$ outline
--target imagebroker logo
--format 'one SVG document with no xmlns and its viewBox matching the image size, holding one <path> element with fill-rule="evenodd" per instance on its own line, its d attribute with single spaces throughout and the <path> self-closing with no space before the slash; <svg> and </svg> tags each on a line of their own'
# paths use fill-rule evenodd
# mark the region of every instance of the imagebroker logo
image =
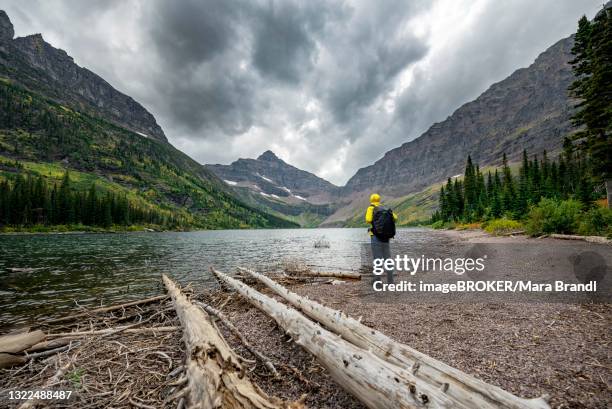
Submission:
<svg viewBox="0 0 612 409">
<path fill-rule="evenodd" d="M 465 257 L 451 258 L 430 258 L 423 255 L 416 258 L 405 255 L 398 255 L 394 258 L 378 258 L 373 260 L 372 264 L 373 268 L 372 270 L 374 275 L 381 275 L 387 271 L 403 271 L 407 272 L 412 276 L 419 272 L 437 271 L 448 272 L 452 272 L 457 275 L 462 275 L 467 272 L 477 271 L 480 272 L 485 269 L 485 262 L 487 255 L 476 258 Z"/>
</svg>

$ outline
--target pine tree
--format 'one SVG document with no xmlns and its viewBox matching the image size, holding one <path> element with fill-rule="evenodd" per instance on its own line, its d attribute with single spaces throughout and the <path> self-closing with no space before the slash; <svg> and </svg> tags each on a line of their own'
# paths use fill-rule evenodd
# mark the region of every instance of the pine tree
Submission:
<svg viewBox="0 0 612 409">
<path fill-rule="evenodd" d="M 464 183 L 463 181 L 464 189 L 464 204 L 466 216 L 467 220 L 471 219 L 471 218 L 476 206 L 477 189 L 476 184 L 475 172 L 471 157 L 472 156 L 468 155 L 467 160 L 466 166 L 464 174 Z"/>
<path fill-rule="evenodd" d="M 517 211 L 522 214 L 526 211 L 530 202 L 529 184 L 529 180 L 530 166 L 528 158 L 527 151 L 523 149 L 522 160 L 522 164 L 519 170 L 519 179 L 517 205 Z"/>
<path fill-rule="evenodd" d="M 74 216 L 72 200 L 71 193 L 69 172 L 67 170 L 62 180 L 59 191 L 58 202 L 58 207 L 57 222 L 60 224 L 68 224 L 73 222 Z"/>
<path fill-rule="evenodd" d="M 574 45 L 572 52 L 576 58 L 571 62 L 576 78 L 570 87 L 570 94 L 580 100 L 576 112 L 572 118 L 574 124 L 578 126 L 584 126 L 583 130 L 576 133 L 574 138 L 580 141 L 579 146 L 588 152 L 591 158 L 594 180 L 604 183 L 608 194 L 608 207 L 612 205 L 612 160 L 612 9 L 605 8 L 596 15 L 592 23 L 584 15 L 579 21 Z M 579 180 L 574 182 L 583 183 Z"/>
<path fill-rule="evenodd" d="M 102 203 L 102 212 L 103 210 L 102 219 L 102 226 L 106 228 L 107 228 L 111 227 L 113 223 L 112 216 L 112 197 L 108 194 L 107 194 Z"/>
<path fill-rule="evenodd" d="M 509 167 L 506 154 L 504 152 L 503 157 L 503 164 L 502 173 L 503 177 L 502 182 L 503 187 L 502 192 L 502 208 L 503 212 L 507 212 L 511 213 L 516 210 L 515 201 L 515 190 L 514 183 L 510 167 Z"/>
</svg>

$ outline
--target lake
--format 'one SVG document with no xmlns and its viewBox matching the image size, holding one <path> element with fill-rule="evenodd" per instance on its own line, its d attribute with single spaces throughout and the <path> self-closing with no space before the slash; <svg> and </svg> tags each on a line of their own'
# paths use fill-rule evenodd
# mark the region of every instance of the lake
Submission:
<svg viewBox="0 0 612 409">
<path fill-rule="evenodd" d="M 362 264 L 364 245 L 370 242 L 365 229 L 331 229 L 229 230 L 186 232 L 98 234 L 0 235 L 0 328 L 30 322 L 37 316 L 62 314 L 77 305 L 89 306 L 140 298 L 162 292 L 160 273 L 166 273 L 183 283 L 192 282 L 199 285 L 215 285 L 215 281 L 208 269 L 213 266 L 225 272 L 234 272 L 237 266 L 250 267 L 262 271 L 278 270 L 288 263 L 302 265 L 321 271 L 358 270 Z M 428 229 L 398 229 L 397 241 L 420 241 L 429 238 Z M 322 238 L 329 243 L 329 248 L 315 248 L 314 243 Z"/>
</svg>

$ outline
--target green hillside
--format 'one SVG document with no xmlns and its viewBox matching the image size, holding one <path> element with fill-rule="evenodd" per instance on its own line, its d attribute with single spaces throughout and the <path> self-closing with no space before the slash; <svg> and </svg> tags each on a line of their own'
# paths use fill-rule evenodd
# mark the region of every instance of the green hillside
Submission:
<svg viewBox="0 0 612 409">
<path fill-rule="evenodd" d="M 294 223 L 246 205 L 237 199 L 217 177 L 193 160 L 167 143 L 148 138 L 87 114 L 75 111 L 14 84 L 8 79 L 0 78 L 0 179 L 7 179 L 14 182 L 16 175 L 25 173 L 44 176 L 52 184 L 58 182 L 69 169 L 73 189 L 86 192 L 94 182 L 98 189 L 123 196 L 140 207 L 171 214 L 179 220 L 184 228 L 208 228 L 295 227 Z"/>
</svg>

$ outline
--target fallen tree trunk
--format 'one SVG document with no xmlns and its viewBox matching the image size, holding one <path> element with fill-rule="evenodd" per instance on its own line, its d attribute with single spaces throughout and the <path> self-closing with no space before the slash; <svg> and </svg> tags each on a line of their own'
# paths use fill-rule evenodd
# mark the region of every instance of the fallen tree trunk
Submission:
<svg viewBox="0 0 612 409">
<path fill-rule="evenodd" d="M 366 326 L 354 319 L 341 312 L 325 306 L 294 293 L 265 276 L 247 269 L 239 268 L 265 285 L 292 305 L 313 319 L 357 346 L 370 351 L 382 359 L 403 368 L 410 368 L 413 374 L 420 379 L 436 387 L 443 389 L 448 396 L 468 407 L 489 408 L 510 408 L 523 409 L 550 408 L 545 398 L 525 399 L 516 396 L 500 388 L 482 381 L 416 350 L 404 344 L 399 343 L 380 332 Z"/>
<path fill-rule="evenodd" d="M 9 353 L 18 353 L 25 350 L 42 341 L 47 337 L 44 332 L 40 330 L 36 330 L 36 331 L 11 334 L 0 336 L 0 352 Z"/>
<path fill-rule="evenodd" d="M 580 240 L 594 243 L 605 244 L 611 244 L 612 241 L 605 237 L 601 236 L 582 236 L 578 235 L 558 234 L 550 234 L 550 237 L 553 238 L 567 240 Z"/>
<path fill-rule="evenodd" d="M 166 326 L 162 327 L 156 327 L 134 328 L 117 327 L 100 330 L 76 332 L 70 332 L 49 334 L 48 337 L 53 339 L 62 338 L 68 338 L 88 336 L 103 335 L 107 335 L 120 332 L 123 333 L 160 333 L 173 332 L 179 330 L 179 328 L 174 326 Z"/>
<path fill-rule="evenodd" d="M 183 329 L 187 360 L 185 364 L 188 383 L 188 395 L 190 407 L 206 409 L 218 408 L 275 409 L 290 407 L 291 405 L 267 396 L 261 389 L 251 383 L 245 375 L 245 371 L 237 356 L 212 324 L 208 315 L 202 310 L 188 300 L 174 283 L 167 276 L 163 275 L 163 281 L 172 300 Z M 301 407 L 297 405 L 292 407 Z"/>
<path fill-rule="evenodd" d="M 361 274 L 353 272 L 322 272 L 308 271 L 299 272 L 301 277 L 307 276 L 308 277 L 332 277 L 337 278 L 348 279 L 361 280 Z M 289 273 L 287 277 L 292 277 Z"/>
<path fill-rule="evenodd" d="M 366 350 L 360 348 L 321 327 L 297 311 L 257 291 L 241 282 L 213 269 L 214 274 L 222 281 L 234 289 L 252 304 L 273 318 L 293 339 L 296 343 L 315 356 L 323 366 L 327 368 L 333 378 L 343 387 L 368 407 L 376 409 L 401 408 L 469 408 L 452 399 L 439 389 L 434 388 L 414 376 L 408 371 L 385 361 Z"/>
<path fill-rule="evenodd" d="M 29 354 L 46 350 L 53 349 L 64 346 L 68 345 L 71 341 L 70 339 L 59 338 L 61 339 L 54 339 L 40 342 L 24 351 Z"/>
<path fill-rule="evenodd" d="M 0 368 L 6 368 L 25 363 L 28 360 L 21 353 L 36 344 L 44 340 L 46 337 L 45 333 L 39 330 L 28 332 L 14 333 L 6 335 L 0 337 Z"/>
<path fill-rule="evenodd" d="M 8 353 L 4 353 L 0 352 L 0 368 L 9 368 L 18 365 L 24 364 L 27 360 L 25 356 Z"/>
<path fill-rule="evenodd" d="M 162 295 L 116 305 L 106 307 L 102 307 L 79 313 L 58 318 L 48 320 L 44 323 L 56 323 L 68 321 L 87 316 L 94 314 L 108 312 L 122 309 L 138 305 L 141 305 L 158 301 L 168 298 L 168 295 Z"/>
</svg>

